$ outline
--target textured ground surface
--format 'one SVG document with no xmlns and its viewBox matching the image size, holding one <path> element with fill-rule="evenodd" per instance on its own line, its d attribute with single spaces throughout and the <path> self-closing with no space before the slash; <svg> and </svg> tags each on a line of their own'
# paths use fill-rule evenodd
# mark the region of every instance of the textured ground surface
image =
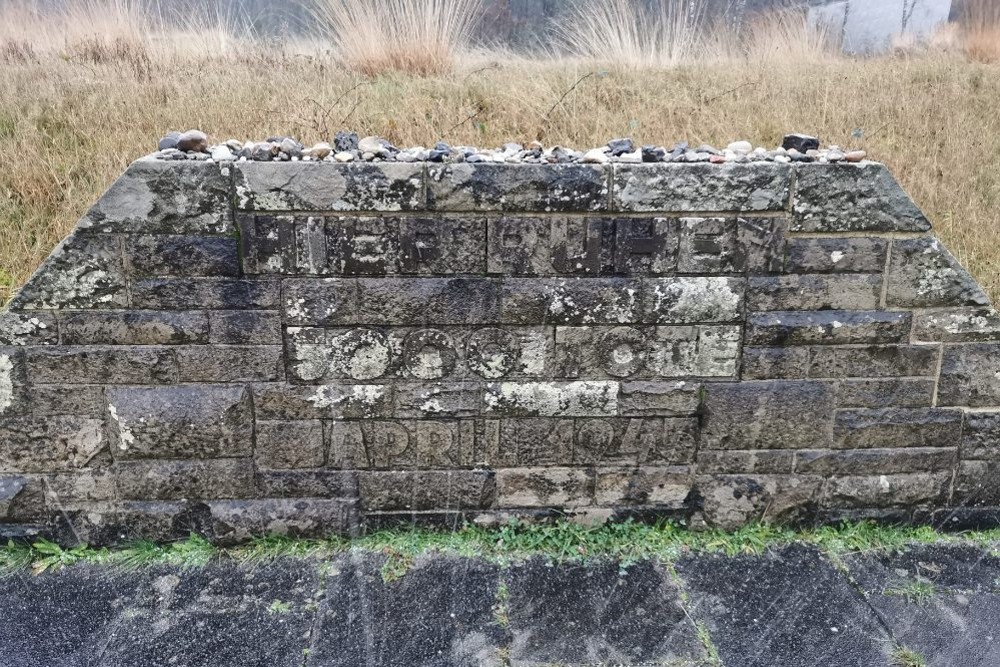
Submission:
<svg viewBox="0 0 1000 667">
<path fill-rule="evenodd" d="M 189 569 L 156 566 L 134 571 L 87 565 L 34 576 L 26 572 L 0 580 L 0 665 L 32 667 L 183 665 L 187 667 L 374 665 L 440 666 L 509 665 L 622 665 L 835 667 L 894 665 L 904 648 L 922 655 L 927 666 L 986 666 L 1000 663 L 1000 558 L 970 546 L 926 546 L 895 554 L 859 554 L 829 558 L 811 547 L 796 545 L 754 556 L 699 555 L 683 558 L 674 564 L 598 562 L 557 564 L 538 558 L 502 566 L 484 561 L 441 556 L 419 557 L 406 572 L 385 566 L 385 556 L 356 551 L 326 561 L 288 559 L 254 567 L 225 562 Z"/>
</svg>

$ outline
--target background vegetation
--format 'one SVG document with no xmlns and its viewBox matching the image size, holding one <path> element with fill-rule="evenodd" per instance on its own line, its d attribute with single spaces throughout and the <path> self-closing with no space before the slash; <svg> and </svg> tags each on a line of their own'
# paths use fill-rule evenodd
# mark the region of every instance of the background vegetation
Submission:
<svg viewBox="0 0 1000 667">
<path fill-rule="evenodd" d="M 828 143 L 865 150 L 888 165 L 933 220 L 940 236 L 997 298 L 1000 294 L 1000 94 L 1000 17 L 994 0 L 966 0 L 960 7 L 960 19 L 928 44 L 908 45 L 878 58 L 852 59 L 841 56 L 828 34 L 806 26 L 799 13 L 773 13 L 739 26 L 696 12 L 677 12 L 669 0 L 639 16 L 620 0 L 597 0 L 604 12 L 582 11 L 548 40 L 544 57 L 477 45 L 469 27 L 485 16 L 467 0 L 328 0 L 316 19 L 326 28 L 314 39 L 271 39 L 237 27 L 225 17 L 188 13 L 166 19 L 121 0 L 81 0 L 67 10 L 40 11 L 17 1 L 0 5 L 0 267 L 0 303 L 25 280 L 86 209 L 132 160 L 155 149 L 156 140 L 168 130 L 199 127 L 219 140 L 289 134 L 307 141 L 326 140 L 340 128 L 381 135 L 396 143 L 430 145 L 439 139 L 491 147 L 511 140 L 590 147 L 625 134 L 641 142 L 669 145 L 680 139 L 723 145 L 738 138 L 773 147 L 788 130 L 815 133 Z"/>
</svg>

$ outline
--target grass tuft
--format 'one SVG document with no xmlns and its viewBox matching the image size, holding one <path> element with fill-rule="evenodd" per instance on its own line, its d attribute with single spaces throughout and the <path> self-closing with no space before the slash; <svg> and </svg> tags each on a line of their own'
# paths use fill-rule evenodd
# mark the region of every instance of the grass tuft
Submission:
<svg viewBox="0 0 1000 667">
<path fill-rule="evenodd" d="M 317 13 L 345 64 L 351 69 L 369 78 L 392 72 L 399 72 L 424 77 L 441 75 L 452 71 L 458 53 L 468 48 L 472 31 L 481 15 L 482 7 L 480 0 L 320 0 Z"/>
<path fill-rule="evenodd" d="M 910 581 L 888 588 L 883 591 L 883 595 L 899 597 L 904 598 L 907 602 L 919 605 L 925 605 L 936 595 L 936 588 L 932 582 L 924 580 L 916 580 Z"/>
<path fill-rule="evenodd" d="M 891 658 L 891 663 L 892 667 L 927 667 L 927 662 L 923 655 L 911 649 L 904 647 L 897 647 L 893 652 Z"/>
</svg>

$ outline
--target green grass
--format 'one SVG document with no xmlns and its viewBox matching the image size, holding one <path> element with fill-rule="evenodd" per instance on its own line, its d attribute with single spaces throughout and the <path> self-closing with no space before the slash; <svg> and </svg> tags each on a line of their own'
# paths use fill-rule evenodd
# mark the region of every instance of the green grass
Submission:
<svg viewBox="0 0 1000 667">
<path fill-rule="evenodd" d="M 932 582 L 917 580 L 894 586 L 883 591 L 883 595 L 902 597 L 908 602 L 919 605 L 923 605 L 930 601 L 934 596 L 936 592 L 936 588 Z"/>
<path fill-rule="evenodd" d="M 625 570 L 630 564 L 648 559 L 671 562 L 688 553 L 716 553 L 731 557 L 760 554 L 767 550 L 797 543 L 812 545 L 833 556 L 878 551 L 898 551 L 915 544 L 970 543 L 987 549 L 1000 546 L 1000 531 L 969 532 L 960 534 L 940 533 L 925 527 L 894 527 L 863 523 L 849 523 L 799 532 L 767 524 L 750 525 L 734 532 L 692 531 L 670 522 L 654 525 L 628 521 L 591 527 L 569 522 L 535 523 L 512 521 L 494 529 L 469 525 L 455 532 L 408 528 L 380 531 L 351 540 L 339 537 L 307 540 L 276 536 L 261 538 L 233 548 L 218 548 L 199 536 L 165 544 L 143 541 L 112 549 L 95 549 L 83 544 L 69 549 L 41 539 L 29 545 L 10 542 L 0 549 L 0 573 L 11 573 L 30 567 L 37 573 L 56 570 L 79 562 L 135 569 L 155 564 L 165 564 L 186 568 L 203 566 L 215 560 L 228 559 L 251 566 L 273 562 L 282 558 L 326 558 L 352 549 L 383 554 L 386 558 L 382 574 L 388 582 L 402 577 L 422 554 L 434 553 L 481 558 L 503 564 L 540 555 L 555 561 L 582 561 L 598 558 L 617 560 Z"/>
<path fill-rule="evenodd" d="M 899 647 L 894 650 L 891 663 L 892 667 L 926 667 L 927 663 L 922 654 L 904 647 Z"/>
</svg>

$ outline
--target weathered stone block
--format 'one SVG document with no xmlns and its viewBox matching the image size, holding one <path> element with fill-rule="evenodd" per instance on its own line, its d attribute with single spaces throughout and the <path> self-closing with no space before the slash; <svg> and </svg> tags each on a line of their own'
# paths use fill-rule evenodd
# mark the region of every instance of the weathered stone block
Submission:
<svg viewBox="0 0 1000 667">
<path fill-rule="evenodd" d="M 855 237 L 837 237 L 833 238 L 789 238 L 783 269 L 785 273 L 804 274 L 827 273 L 879 273 L 885 270 L 889 241 L 881 238 Z"/>
<path fill-rule="evenodd" d="M 237 544 L 259 535 L 286 535 L 292 537 L 313 537 L 334 534 L 356 534 L 361 523 L 360 510 L 356 500 L 328 499 L 269 499 L 265 500 L 215 500 L 207 503 L 211 516 L 211 533 L 216 542 Z"/>
<path fill-rule="evenodd" d="M 857 231 L 880 232 L 922 232 L 930 229 L 930 223 L 883 165 L 874 163 L 819 165 L 804 165 L 796 169 L 796 191 L 793 198 L 793 231 L 822 232 L 844 232 Z"/>
<path fill-rule="evenodd" d="M 256 418 L 266 420 L 333 419 L 373 419 L 393 417 L 393 387 L 389 385 L 362 385 L 358 384 L 340 385 L 297 386 L 275 383 L 265 383 L 253 385 L 254 410 Z"/>
<path fill-rule="evenodd" d="M 497 491 L 496 504 L 497 508 L 581 507 L 593 504 L 595 489 L 595 474 L 592 470 L 564 468 L 529 469 L 504 469 L 496 471 L 496 481 Z"/>
<path fill-rule="evenodd" d="M 356 312 L 358 304 L 358 285 L 355 279 L 325 278 L 327 279 L 287 279 L 282 282 L 283 298 L 283 313 L 286 324 L 290 326 L 331 326 L 352 324 L 357 321 Z"/>
<path fill-rule="evenodd" d="M 0 472 L 43 473 L 84 467 L 93 461 L 104 451 L 108 443 L 103 432 L 103 421 L 96 419 L 73 416 L 48 416 L 44 417 L 14 417 L 0 419 Z"/>
<path fill-rule="evenodd" d="M 671 278 L 647 279 L 643 281 L 642 302 L 643 322 L 657 324 L 681 324 L 730 322 L 738 320 L 742 313 L 744 293 L 744 282 L 736 279 L 716 277 L 690 277 L 686 278 Z"/>
<path fill-rule="evenodd" d="M 981 342 L 1000 341 L 1000 313 L 994 309 L 959 308 L 945 311 L 937 311 L 917 313 L 914 319 L 913 340 L 921 342 Z"/>
<path fill-rule="evenodd" d="M 49 384 L 168 384 L 177 381 L 176 366 L 172 350 L 168 348 L 144 347 L 116 347 L 62 346 L 57 348 L 31 348 L 26 351 L 28 374 L 32 383 Z"/>
<path fill-rule="evenodd" d="M 620 412 L 624 416 L 683 416 L 696 414 L 699 409 L 702 389 L 702 384 L 687 382 L 627 382 L 622 384 L 619 399 Z"/>
<path fill-rule="evenodd" d="M 230 234 L 234 232 L 230 203 L 231 172 L 228 166 L 210 162 L 193 161 L 169 162 L 152 159 L 142 159 L 133 163 L 79 222 L 79 228 L 107 233 L 172 234 Z"/>
<path fill-rule="evenodd" d="M 740 226 L 744 221 L 733 218 L 682 218 L 680 222 L 680 239 L 677 269 L 680 273 L 707 274 L 732 273 L 741 273 L 747 270 L 746 255 L 743 250 L 739 233 Z"/>
<path fill-rule="evenodd" d="M 0 346 L 49 345 L 54 345 L 58 343 L 57 317 L 54 313 L 41 311 L 37 312 L 0 312 Z"/>
<path fill-rule="evenodd" d="M 960 443 L 963 414 L 958 410 L 892 408 L 873 410 L 839 410 L 836 415 L 834 430 L 834 445 L 839 448 L 948 447 L 957 447 Z"/>
<path fill-rule="evenodd" d="M 849 311 L 823 310 L 819 311 L 797 311 L 752 313 L 747 317 L 746 342 L 751 345 L 829 345 L 895 343 L 906 342 L 910 333 L 912 316 L 909 312 Z"/>
<path fill-rule="evenodd" d="M 522 382 L 490 383 L 485 386 L 484 403 L 484 414 L 489 415 L 520 417 L 531 417 L 616 416 L 618 412 L 618 401 L 619 383 L 610 381 L 581 381 L 564 383 L 542 382 Z"/>
<path fill-rule="evenodd" d="M 383 325 L 422 325 L 428 323 L 439 325 L 489 324 L 500 321 L 500 300 L 501 283 L 495 279 L 479 278 L 385 278 L 381 279 L 363 278 L 357 281 L 358 289 L 355 321 L 360 324 Z M 535 320 L 529 324 L 539 324 L 541 320 Z"/>
<path fill-rule="evenodd" d="M 623 274 L 638 275 L 672 274 L 678 272 L 678 266 L 681 220 L 665 218 L 620 218 L 615 221 L 614 256 L 614 272 Z M 697 258 L 691 255 L 696 246 L 695 239 L 691 239 L 688 249 L 688 257 L 691 262 Z"/>
<path fill-rule="evenodd" d="M 609 188 L 611 168 L 597 165 L 567 164 L 555 165 L 454 163 L 427 166 L 428 209 L 439 211 L 491 211 L 580 212 L 609 210 Z"/>
<path fill-rule="evenodd" d="M 698 434 L 697 418 L 579 419 L 504 419 L 500 424 L 496 455 L 489 461 L 490 465 L 505 467 L 620 464 L 625 465 L 681 465 L 692 461 Z"/>
<path fill-rule="evenodd" d="M 280 345 L 268 346 L 229 346 L 211 345 L 209 346 L 181 346 L 174 349 L 177 365 L 179 382 L 212 383 L 269 382 L 284 379 L 283 349 Z"/>
<path fill-rule="evenodd" d="M 789 224 L 787 218 L 742 218 L 738 219 L 738 235 L 742 251 L 746 258 L 746 269 L 751 274 L 781 273 L 784 264 L 786 249 L 786 238 Z"/>
<path fill-rule="evenodd" d="M 995 507 L 1000 505 L 1000 463 L 995 459 L 989 460 L 964 460 L 958 463 L 952 504 L 956 506 L 987 507 Z"/>
<path fill-rule="evenodd" d="M 944 406 L 990 407 L 1000 405 L 1000 343 L 992 344 L 983 344 L 945 346 L 938 391 L 938 404 Z"/>
<path fill-rule="evenodd" d="M 557 327 L 555 338 L 555 369 L 551 373 L 560 378 L 650 378 L 687 377 L 730 378 L 735 376 L 738 362 L 741 331 L 738 326 L 697 326 L 655 327 L 643 326 L 639 327 Z"/>
<path fill-rule="evenodd" d="M 131 287 L 133 308 L 163 310 L 220 309 L 253 310 L 259 309 L 270 310 L 280 307 L 280 286 L 278 280 L 268 279 L 245 280 L 229 278 L 154 278 L 134 281 Z"/>
<path fill-rule="evenodd" d="M 332 423 L 327 425 L 326 432 L 329 453 L 328 466 L 332 468 L 389 469 L 449 469 L 491 464 L 497 460 L 499 427 L 488 428 L 484 422 L 475 420 L 437 420 L 365 421 L 358 423 Z"/>
<path fill-rule="evenodd" d="M 809 376 L 815 378 L 872 378 L 895 377 L 928 377 L 936 375 L 940 351 L 936 346 L 904 346 L 886 345 L 884 346 L 850 347 L 819 347 L 810 349 Z"/>
<path fill-rule="evenodd" d="M 800 521 L 808 518 L 815 510 L 822 496 L 823 488 L 823 478 L 817 476 L 789 475 L 725 475 L 697 476 L 696 488 L 703 498 L 705 518 L 714 526 L 727 530 L 733 530 L 750 522 L 765 519 L 771 521 Z"/>
<path fill-rule="evenodd" d="M 556 273 L 554 266 L 554 232 L 556 227 L 552 218 L 532 217 L 501 217 L 490 221 L 487 251 L 487 271 L 492 274 L 531 275 L 545 275 Z M 600 231 L 596 234 L 597 252 L 590 260 L 591 267 L 581 266 L 581 272 L 587 269 L 595 275 L 600 274 Z M 580 219 L 564 220 L 562 228 L 577 227 L 587 228 L 587 222 Z M 584 251 L 590 249 L 585 246 Z"/>
<path fill-rule="evenodd" d="M 282 325 L 280 313 L 276 311 L 209 311 L 211 332 L 208 340 L 215 345 L 280 345 L 282 341 Z"/>
<path fill-rule="evenodd" d="M 643 283 L 637 279 L 616 278 L 576 279 L 542 279 L 512 278 L 504 280 L 500 287 L 500 321 L 506 324 L 535 325 L 540 323 L 565 325 L 616 324 L 632 323 L 641 321 L 641 306 L 639 298 Z"/>
<path fill-rule="evenodd" d="M 25 359 L 20 348 L 8 348 L 0 347 L 0 419 L 26 413 L 30 405 L 30 397 L 27 379 Z"/>
<path fill-rule="evenodd" d="M 268 421 L 258 420 L 255 427 L 256 435 L 256 446 L 254 450 L 254 457 L 258 469 L 270 470 L 323 468 L 326 456 L 322 422 L 318 420 L 302 421 Z"/>
<path fill-rule="evenodd" d="M 359 163 L 351 164 L 304 162 L 291 163 L 245 162 L 235 166 L 236 205 L 238 210 L 249 211 L 410 211 L 423 209 L 424 168 L 422 164 L 400 163 Z"/>
<path fill-rule="evenodd" d="M 116 477 L 111 469 L 103 469 L 86 468 L 67 472 L 45 475 L 40 477 L 47 506 L 56 508 L 65 503 L 92 502 L 105 502 L 114 500 L 117 495 Z"/>
<path fill-rule="evenodd" d="M 886 298 L 888 307 L 919 308 L 954 306 L 990 306 L 989 298 L 975 280 L 936 238 L 925 237 L 916 239 L 898 239 L 893 241 Z"/>
<path fill-rule="evenodd" d="M 282 470 L 275 471 L 270 470 L 257 472 L 257 489 L 259 497 L 272 498 L 358 498 L 360 494 L 359 475 L 357 471 Z"/>
<path fill-rule="evenodd" d="M 35 274 L 15 295 L 9 304 L 9 308 L 16 311 L 35 310 L 52 310 L 68 308 L 92 309 L 101 308 L 120 308 L 128 306 L 127 283 L 122 258 L 122 242 L 118 236 L 100 237 L 71 235 L 56 247 Z"/>
<path fill-rule="evenodd" d="M 808 348 L 800 347 L 748 347 L 743 347 L 742 364 L 742 379 L 747 380 L 788 379 L 801 379 L 807 376 L 810 356 Z M 754 336 L 759 335 L 759 331 L 753 331 Z"/>
<path fill-rule="evenodd" d="M 133 276 L 189 276 L 234 277 L 239 276 L 239 265 L 237 241 L 234 237 L 156 236 L 128 236 L 125 245 L 126 265 Z"/>
<path fill-rule="evenodd" d="M 996 412 L 966 412 L 962 436 L 961 450 L 963 459 L 979 459 L 1000 461 L 1000 411 Z"/>
<path fill-rule="evenodd" d="M 787 165 L 771 164 L 730 164 L 720 165 L 698 164 L 671 164 L 615 165 L 613 199 L 615 210 L 633 212 L 751 212 L 784 210 L 788 206 L 791 170 Z"/>
<path fill-rule="evenodd" d="M 360 473 L 361 504 L 366 512 L 411 512 L 432 510 L 443 511 L 474 509 L 487 509 L 493 506 L 497 491 L 496 474 L 490 471 L 437 471 L 391 472 L 364 471 Z"/>
<path fill-rule="evenodd" d="M 949 471 L 956 465 L 958 458 L 957 448 L 926 448 L 917 447 L 906 449 L 866 449 L 833 451 L 825 450 L 817 451 L 813 450 L 799 451 L 795 453 L 795 472 L 799 474 L 834 475 L 852 475 L 860 472 L 869 475 L 885 475 Z"/>
<path fill-rule="evenodd" d="M 425 383 L 397 383 L 394 388 L 395 407 L 394 414 L 403 419 L 478 417 L 482 411 L 482 387 L 479 383 L 469 382 Z"/>
<path fill-rule="evenodd" d="M 209 341 L 209 323 L 207 314 L 203 312 L 166 312 L 133 310 L 118 312 L 77 312 L 59 313 L 59 329 L 63 345 L 158 345 L 203 344 Z"/>
<path fill-rule="evenodd" d="M 465 217 L 456 218 L 446 217 L 425 218 L 419 217 L 406 217 L 399 220 L 400 273 L 419 275 L 438 275 L 483 273 L 486 269 L 483 249 L 486 245 L 487 221 L 482 218 L 472 219 Z"/>
<path fill-rule="evenodd" d="M 0 476 L 0 521 L 13 519 L 18 513 L 19 498 L 21 500 L 29 494 L 24 492 L 28 489 L 30 480 L 23 476 L 6 476 Z"/>
<path fill-rule="evenodd" d="M 842 476 L 829 479 L 822 503 L 825 508 L 849 508 L 908 507 L 921 504 L 940 503 L 946 499 L 952 476 L 952 471 L 948 470 L 937 472 L 924 472 L 904 474 L 869 476 Z"/>
<path fill-rule="evenodd" d="M 935 382 L 929 379 L 869 379 L 847 380 L 838 386 L 837 404 L 841 407 L 874 408 L 926 408 L 931 406 L 934 398 Z"/>
<path fill-rule="evenodd" d="M 882 285 L 882 275 L 854 274 L 815 274 L 811 275 L 793 275 L 769 277 L 751 277 L 747 293 L 747 305 L 750 310 L 761 311 L 856 310 L 875 310 L 879 308 Z"/>
<path fill-rule="evenodd" d="M 767 450 L 736 451 L 722 450 L 703 450 L 698 453 L 697 470 L 699 474 L 757 474 L 761 475 L 778 474 L 791 474 L 793 470 L 795 452 L 789 451 Z"/>
<path fill-rule="evenodd" d="M 103 417 L 106 410 L 106 402 L 104 396 L 104 387 L 99 385 L 44 385 L 35 383 L 31 388 L 31 412 L 37 416 L 76 415 L 90 417 Z"/>
<path fill-rule="evenodd" d="M 249 392 L 239 386 L 181 386 L 165 387 L 112 388 L 107 391 L 109 434 L 113 453 L 116 459 L 175 458 L 207 458 L 249 456 L 252 450 L 253 438 L 253 423 Z"/>
<path fill-rule="evenodd" d="M 128 500 L 237 499 L 252 497 L 254 492 L 254 473 L 252 461 L 248 459 L 218 459 L 213 460 L 165 461 L 150 460 L 118 461 L 114 466 L 120 498 Z"/>
<path fill-rule="evenodd" d="M 661 468 L 645 467 L 616 470 L 597 470 L 595 480 L 595 501 L 597 505 L 620 506 L 652 505 L 665 509 L 683 509 L 693 486 L 693 476 L 688 468 Z"/>
<path fill-rule="evenodd" d="M 828 383 L 805 381 L 769 381 L 771 382 L 711 383 L 705 385 L 704 412 L 701 447 L 715 449 L 792 449 L 825 447 L 831 440 L 831 433 L 834 387 Z"/>
</svg>

